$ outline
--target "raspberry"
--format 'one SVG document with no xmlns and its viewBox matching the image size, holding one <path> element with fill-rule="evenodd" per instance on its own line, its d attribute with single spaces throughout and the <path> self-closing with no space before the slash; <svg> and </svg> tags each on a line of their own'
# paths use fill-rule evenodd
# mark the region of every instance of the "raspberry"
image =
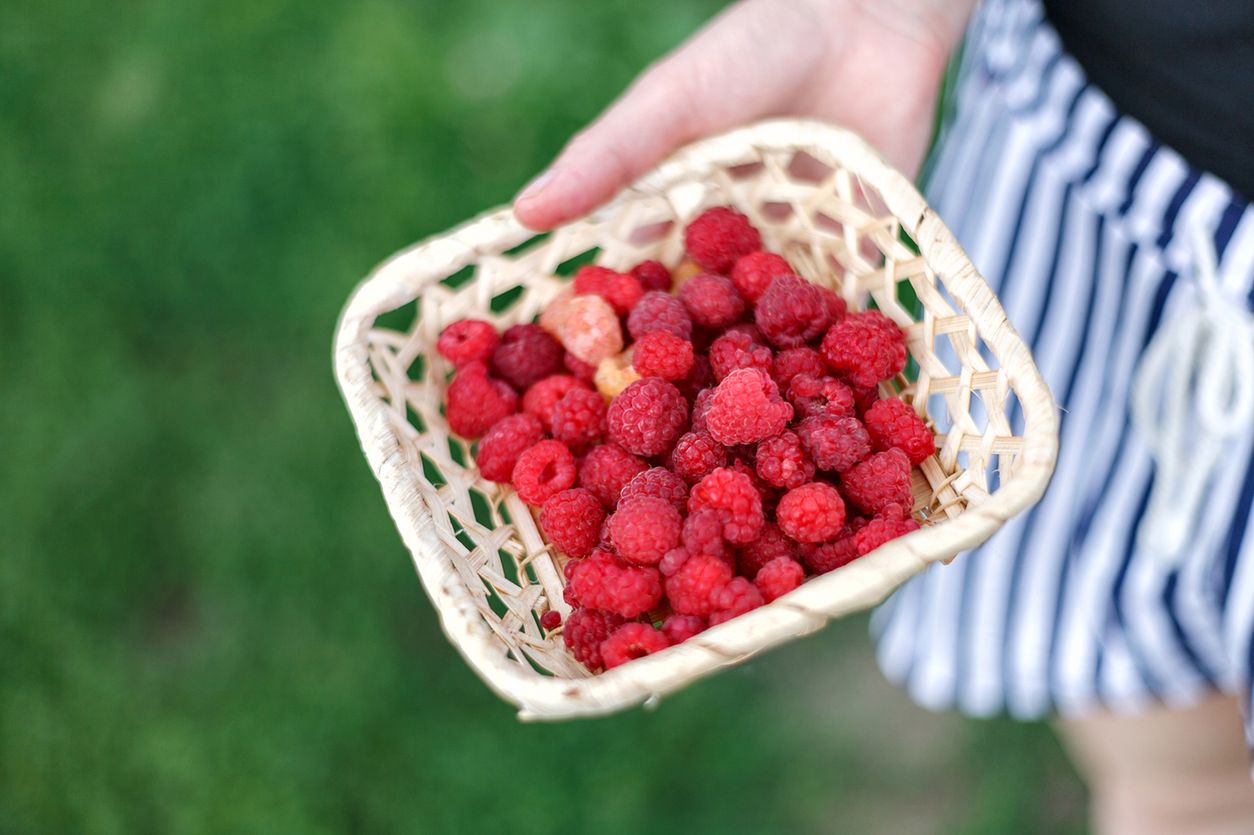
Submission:
<svg viewBox="0 0 1254 835">
<path fill-rule="evenodd" d="M 489 377 L 486 366 L 480 362 L 472 362 L 460 369 L 448 387 L 446 394 L 446 419 L 453 432 L 465 438 L 477 438 L 503 418 L 518 411 L 518 396 L 510 386 L 502 381 Z"/>
<path fill-rule="evenodd" d="M 820 293 L 823 297 L 828 311 L 829 319 L 829 323 L 835 323 L 844 317 L 847 313 L 847 303 L 832 289 L 827 287 L 819 286 Z"/>
<path fill-rule="evenodd" d="M 556 610 L 550 610 L 543 613 L 539 619 L 541 627 L 546 630 L 551 631 L 559 627 L 562 622 L 562 614 Z"/>
<path fill-rule="evenodd" d="M 755 469 L 758 476 L 773 487 L 782 488 L 795 488 L 811 480 L 814 475 L 815 467 L 802 446 L 800 439 L 794 432 L 786 431 L 764 440 L 758 445 L 755 457 Z"/>
<path fill-rule="evenodd" d="M 715 610 L 709 615 L 709 626 L 715 626 L 763 605 L 765 601 L 763 595 L 750 581 L 743 577 L 734 577 L 731 581 L 713 594 L 711 600 Z"/>
<path fill-rule="evenodd" d="M 618 627 L 601 645 L 601 654 L 606 670 L 611 669 L 629 661 L 652 654 L 668 647 L 670 642 L 666 635 L 649 624 L 639 623 L 627 623 Z"/>
<path fill-rule="evenodd" d="M 648 469 L 648 463 L 614 444 L 604 444 L 595 447 L 584 457 L 579 466 L 578 475 L 578 484 L 591 491 L 606 508 L 613 509 L 618 504 L 622 490 L 633 478 Z"/>
<path fill-rule="evenodd" d="M 587 384 L 592 384 L 594 379 L 597 368 L 596 364 L 587 363 L 570 353 L 566 352 L 563 359 L 563 363 L 570 374 Z"/>
<path fill-rule="evenodd" d="M 777 386 L 765 372 L 757 369 L 739 369 L 727 375 L 716 387 L 706 418 L 707 429 L 716 440 L 726 445 L 752 443 L 779 433 L 793 417 L 793 407 L 780 397 Z"/>
<path fill-rule="evenodd" d="M 888 504 L 898 504 L 907 507 L 912 506 L 912 497 L 910 473 L 911 469 L 910 461 L 904 452 L 896 448 L 873 454 L 864 461 L 842 474 L 841 481 L 845 495 L 857 509 L 869 515 L 875 514 Z"/>
<path fill-rule="evenodd" d="M 597 392 L 581 388 L 575 388 L 565 394 L 553 408 L 551 432 L 554 438 L 566 444 L 572 451 L 581 452 L 590 448 L 598 442 L 604 434 L 607 408 L 604 398 Z"/>
<path fill-rule="evenodd" d="M 667 637 L 672 645 L 677 645 L 698 634 L 706 629 L 706 622 L 704 618 L 692 615 L 672 614 L 666 618 L 661 627 L 662 631 Z"/>
<path fill-rule="evenodd" d="M 693 402 L 691 420 L 691 431 L 708 431 L 706 418 L 711 404 L 715 388 L 707 388 L 698 392 Z"/>
<path fill-rule="evenodd" d="M 774 522 L 766 522 L 760 535 L 757 539 L 742 546 L 737 553 L 737 561 L 738 573 L 752 580 L 760 569 L 767 563 L 780 558 L 795 558 L 797 553 L 797 543 L 785 535 Z"/>
<path fill-rule="evenodd" d="M 491 362 L 493 372 L 519 390 L 524 391 L 543 378 L 558 372 L 562 366 L 562 348 L 541 326 L 530 324 L 519 324 L 507 329 L 493 352 Z"/>
<path fill-rule="evenodd" d="M 744 301 L 738 293 L 731 281 L 722 276 L 703 272 L 683 284 L 678 293 L 678 297 L 688 311 L 692 320 L 696 325 L 713 330 L 725 328 L 738 320 L 744 312 Z"/>
<path fill-rule="evenodd" d="M 858 414 L 862 415 L 874 405 L 880 398 L 878 384 L 867 387 L 863 387 L 851 386 L 854 396 L 855 404 L 855 408 Z"/>
<path fill-rule="evenodd" d="M 665 582 L 666 595 L 675 613 L 686 615 L 706 616 L 714 610 L 713 595 L 733 579 L 733 571 L 725 561 L 715 556 L 700 554 L 689 556 Z"/>
<path fill-rule="evenodd" d="M 645 334 L 634 344 L 632 352 L 632 365 L 642 377 L 655 376 L 672 382 L 684 379 L 693 368 L 694 358 L 694 351 L 692 343 L 667 331 L 657 330 Z"/>
<path fill-rule="evenodd" d="M 657 606 L 662 596 L 661 576 L 655 567 L 631 566 L 598 550 L 589 557 L 569 564 L 568 588 L 576 600 L 585 607 L 603 609 L 628 618 L 635 618 Z"/>
<path fill-rule="evenodd" d="M 719 273 L 726 273 L 739 258 L 761 248 L 761 236 L 746 216 L 728 207 L 719 207 L 706 210 L 686 227 L 684 238 L 688 254 L 704 269 Z"/>
<path fill-rule="evenodd" d="M 591 553 L 598 540 L 600 530 L 605 514 L 600 503 L 592 493 L 584 488 L 572 488 L 553 495 L 543 503 L 539 520 L 541 529 L 548 540 L 562 552 L 571 557 L 583 557 Z"/>
<path fill-rule="evenodd" d="M 613 630 L 623 623 L 623 618 L 613 613 L 594 609 L 576 609 L 567 620 L 563 633 L 563 641 L 577 661 L 592 671 L 598 671 L 603 668 L 600 646 Z"/>
<path fill-rule="evenodd" d="M 670 272 L 663 264 L 655 260 L 646 260 L 633 267 L 631 272 L 638 280 L 646 292 L 656 290 L 667 291 L 671 288 L 672 278 Z"/>
<path fill-rule="evenodd" d="M 573 376 L 564 374 L 555 374 L 538 381 L 526 390 L 521 401 L 523 411 L 537 418 L 546 431 L 551 431 L 553 408 L 568 391 L 579 388 L 589 390 L 588 386 Z"/>
<path fill-rule="evenodd" d="M 835 378 L 827 375 L 813 376 L 807 373 L 802 373 L 793 378 L 787 392 L 787 398 L 793 405 L 798 415 L 804 418 L 822 415 L 837 417 L 853 416 L 855 409 L 854 393 L 846 384 Z"/>
<path fill-rule="evenodd" d="M 670 294 L 660 291 L 651 291 L 644 294 L 626 318 L 628 332 L 633 340 L 638 340 L 646 333 L 653 330 L 665 330 L 684 339 L 690 339 L 692 334 L 692 321 L 682 302 Z"/>
<path fill-rule="evenodd" d="M 709 360 L 704 353 L 698 353 L 694 355 L 692 367 L 684 378 L 676 383 L 686 398 L 690 400 L 694 399 L 701 390 L 715 384 Z"/>
<path fill-rule="evenodd" d="M 669 451 L 678 437 L 683 433 L 688 416 L 688 404 L 674 384 L 651 376 L 632 383 L 614 398 L 608 409 L 608 431 L 609 437 L 630 452 L 647 457 L 660 455 Z"/>
<path fill-rule="evenodd" d="M 510 480 L 519 496 L 530 506 L 540 506 L 550 497 L 571 487 L 575 481 L 576 469 L 574 459 L 569 449 L 558 440 L 543 440 L 523 452 L 516 463 Z"/>
<path fill-rule="evenodd" d="M 934 437 L 922 419 L 910 405 L 899 399 L 891 398 L 875 402 L 864 413 L 864 422 L 876 450 L 880 451 L 895 447 L 905 452 L 912 464 L 918 464 L 936 452 Z"/>
<path fill-rule="evenodd" d="M 920 525 L 912 518 L 905 519 L 882 516 L 876 516 L 853 536 L 856 549 L 859 555 L 864 555 L 893 539 L 919 529 Z"/>
<path fill-rule="evenodd" d="M 726 448 L 705 431 L 692 431 L 680 437 L 671 453 L 670 464 L 673 471 L 690 484 L 695 483 L 718 467 L 726 466 L 729 460 Z"/>
<path fill-rule="evenodd" d="M 801 585 L 805 577 L 805 571 L 801 564 L 789 557 L 779 557 L 765 564 L 759 571 L 753 582 L 768 603 L 773 601 Z"/>
<path fill-rule="evenodd" d="M 621 501 L 617 510 L 609 519 L 609 530 L 610 538 L 618 554 L 628 562 L 645 565 L 656 565 L 666 553 L 679 545 L 682 525 L 682 517 L 672 504 L 663 498 L 644 496 Z"/>
<path fill-rule="evenodd" d="M 906 361 L 906 348 L 903 334 L 894 322 L 876 310 L 850 314 L 832 326 L 822 341 L 820 352 L 828 366 L 855 386 L 865 388 L 873 386 L 878 382 L 892 377 L 903 369 Z"/>
<path fill-rule="evenodd" d="M 787 391 L 791 381 L 799 375 L 808 374 L 817 377 L 825 375 L 827 371 L 826 367 L 817 351 L 805 346 L 783 350 L 775 356 L 771 371 L 773 377 L 781 391 Z"/>
<path fill-rule="evenodd" d="M 576 296 L 565 303 L 565 312 L 557 326 L 557 337 L 563 347 L 582 361 L 592 364 L 620 352 L 623 347 L 623 336 L 618 316 L 612 306 L 599 296 L 593 295 Z"/>
<path fill-rule="evenodd" d="M 723 522 L 719 511 L 712 508 L 706 508 L 692 513 L 684 520 L 682 531 L 683 550 L 690 554 L 701 554 L 722 557 L 726 551 L 723 536 Z"/>
<path fill-rule="evenodd" d="M 677 573 L 689 557 L 689 553 L 685 548 L 681 547 L 668 552 L 659 563 L 657 567 L 664 578 L 670 577 Z"/>
<path fill-rule="evenodd" d="M 450 324 L 441 333 L 436 344 L 437 351 L 456 367 L 461 367 L 471 362 L 488 362 L 500 339 L 494 327 L 489 323 L 481 320 L 465 319 Z"/>
<path fill-rule="evenodd" d="M 776 515 L 777 522 L 782 531 L 790 537 L 802 543 L 818 543 L 834 539 L 841 531 L 845 524 L 845 506 L 840 494 L 835 487 L 824 482 L 811 482 L 788 492 L 780 500 Z"/>
<path fill-rule="evenodd" d="M 730 276 L 732 282 L 740 294 L 749 302 L 757 301 L 775 278 L 781 275 L 791 275 L 795 273 L 786 260 L 774 253 L 759 251 L 744 255 L 736 261 L 731 271 Z"/>
<path fill-rule="evenodd" d="M 847 527 L 838 537 L 829 542 L 803 548 L 802 553 L 802 559 L 806 566 L 815 574 L 825 574 L 850 562 L 859 556 L 853 535 Z"/>
<path fill-rule="evenodd" d="M 748 476 L 731 468 L 719 468 L 710 473 L 694 486 L 688 500 L 688 510 L 692 513 L 708 507 L 719 511 L 724 525 L 724 538 L 731 543 L 747 543 L 758 537 L 764 523 L 761 496 Z"/>
<path fill-rule="evenodd" d="M 772 353 L 769 347 L 755 341 L 749 334 L 741 331 L 727 333 L 717 338 L 710 346 L 708 354 L 714 379 L 720 381 L 733 371 L 745 368 L 755 368 L 769 373 L 772 368 Z"/>
<path fill-rule="evenodd" d="M 870 438 L 862 424 L 854 417 L 835 417 L 828 415 L 820 415 L 804 419 L 795 427 L 803 445 L 818 469 L 827 471 L 844 472 L 864 459 L 870 452 Z"/>
<path fill-rule="evenodd" d="M 481 475 L 486 479 L 497 482 L 508 482 L 519 456 L 528 448 L 539 442 L 543 437 L 543 428 L 538 419 L 529 414 L 521 413 L 505 417 L 492 426 L 478 443 L 476 462 Z"/>
<path fill-rule="evenodd" d="M 685 509 L 689 489 L 680 477 L 662 467 L 653 467 L 637 475 L 623 488 L 619 502 L 620 506 L 630 500 L 645 497 L 661 498 L 667 501 L 682 515 Z"/>
<path fill-rule="evenodd" d="M 577 271 L 573 281 L 574 292 L 578 295 L 590 294 L 599 296 L 608 302 L 619 316 L 626 315 L 640 299 L 644 290 L 638 278 L 631 274 L 620 273 L 602 266 L 585 265 Z"/>
<path fill-rule="evenodd" d="M 781 348 L 798 347 L 822 334 L 831 322 L 826 298 L 817 286 L 798 276 L 788 275 L 776 278 L 758 301 L 755 312 L 755 321 L 767 340 L 772 344 Z"/>
</svg>

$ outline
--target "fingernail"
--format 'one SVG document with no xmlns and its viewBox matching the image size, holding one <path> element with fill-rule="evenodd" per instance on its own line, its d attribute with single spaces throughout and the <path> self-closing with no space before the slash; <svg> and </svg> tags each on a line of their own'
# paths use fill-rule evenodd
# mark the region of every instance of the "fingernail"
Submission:
<svg viewBox="0 0 1254 835">
<path fill-rule="evenodd" d="M 543 171 L 527 184 L 519 193 L 515 199 L 517 201 L 521 201 L 530 199 L 538 195 L 553 179 L 555 175 L 555 170 L 550 168 Z"/>
</svg>

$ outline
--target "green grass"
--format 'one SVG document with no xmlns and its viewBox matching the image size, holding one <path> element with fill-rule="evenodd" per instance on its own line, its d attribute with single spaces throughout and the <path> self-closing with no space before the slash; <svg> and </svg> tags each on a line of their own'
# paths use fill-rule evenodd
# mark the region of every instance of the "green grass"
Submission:
<svg viewBox="0 0 1254 835">
<path fill-rule="evenodd" d="M 857 618 L 666 700 L 658 711 L 552 726 L 524 726 L 471 673 L 444 639 L 361 455 L 332 381 L 329 346 L 337 310 L 358 277 L 391 251 L 503 201 L 647 61 L 680 40 L 719 5 L 708 0 L 443 2 L 387 0 L 137 0 L 115 3 L 11 0 L 0 15 L 0 654 L 0 833 L 162 833 L 722 832 L 1078 832 L 1082 794 L 1045 727 L 928 716 L 882 682 L 868 654 L 864 621 Z"/>
</svg>

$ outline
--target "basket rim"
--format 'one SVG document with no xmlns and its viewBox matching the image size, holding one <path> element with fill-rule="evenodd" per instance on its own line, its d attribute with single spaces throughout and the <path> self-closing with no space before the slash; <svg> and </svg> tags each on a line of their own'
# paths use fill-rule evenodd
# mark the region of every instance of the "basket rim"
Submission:
<svg viewBox="0 0 1254 835">
<path fill-rule="evenodd" d="M 376 267 L 353 291 L 337 323 L 333 357 L 336 376 L 365 454 L 446 635 L 469 664 L 498 695 L 517 706 L 522 719 L 559 719 L 610 713 L 643 702 L 651 703 L 688 683 L 790 639 L 818 630 L 832 618 L 877 604 L 915 572 L 983 542 L 1006 521 L 1038 499 L 1049 483 L 1057 456 L 1059 419 L 1055 402 L 1025 343 L 1009 322 L 1000 303 L 953 236 L 909 180 L 886 163 L 865 141 L 846 129 L 811 120 L 775 119 L 735 129 L 684 147 L 582 221 L 610 216 L 629 200 L 665 191 L 695 169 L 738 164 L 760 149 L 804 151 L 822 161 L 848 169 L 875 188 L 994 355 L 1020 403 L 1026 423 L 1016 472 L 983 502 L 950 519 L 889 542 L 872 553 L 830 573 L 816 577 L 772 603 L 710 629 L 684 643 L 595 676 L 571 680 L 528 671 L 506 657 L 441 543 L 430 511 L 417 488 L 424 479 L 420 469 L 410 465 L 389 422 L 384 403 L 374 394 L 366 340 L 376 316 L 415 300 L 421 284 L 437 272 L 440 279 L 488 254 L 513 248 L 535 235 L 516 221 L 509 207 L 500 207 L 400 251 Z"/>
</svg>

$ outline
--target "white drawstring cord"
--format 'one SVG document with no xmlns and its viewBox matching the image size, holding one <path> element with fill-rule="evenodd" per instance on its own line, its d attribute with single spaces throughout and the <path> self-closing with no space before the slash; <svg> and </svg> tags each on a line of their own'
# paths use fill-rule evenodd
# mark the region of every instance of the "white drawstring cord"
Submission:
<svg viewBox="0 0 1254 835">
<path fill-rule="evenodd" d="M 1241 433 L 1254 432 L 1254 317 L 1247 311 L 1245 299 L 1224 290 L 1218 279 L 1216 257 L 1211 237 L 1195 226 L 1189 241 L 1193 251 L 1199 303 L 1174 322 L 1159 329 L 1138 365 L 1130 404 L 1133 421 L 1144 434 L 1157 466 L 1149 503 L 1138 529 L 1137 546 L 1174 566 L 1180 562 L 1193 539 L 1201 503 L 1229 439 Z"/>
</svg>

